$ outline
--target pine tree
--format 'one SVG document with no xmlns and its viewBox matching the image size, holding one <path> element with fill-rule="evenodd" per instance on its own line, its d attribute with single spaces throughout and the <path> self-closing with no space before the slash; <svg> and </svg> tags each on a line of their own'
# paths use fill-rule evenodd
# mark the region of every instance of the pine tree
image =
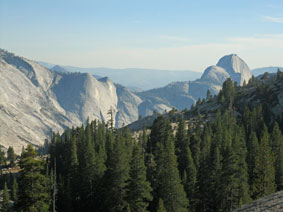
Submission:
<svg viewBox="0 0 283 212">
<path fill-rule="evenodd" d="M 9 146 L 8 150 L 7 151 L 7 158 L 10 163 L 11 166 L 14 166 L 15 165 L 16 157 L 17 156 L 14 151 L 13 147 Z"/>
<path fill-rule="evenodd" d="M 199 211 L 202 212 L 206 211 L 210 211 L 210 204 L 211 200 L 209 192 L 210 192 L 209 185 L 210 187 L 209 171 L 210 173 L 210 163 L 209 165 L 210 160 L 209 156 L 204 156 L 206 157 L 202 157 L 200 161 L 200 167 L 197 174 L 196 189 L 195 194 L 196 198 L 195 205 L 195 211 Z"/>
<path fill-rule="evenodd" d="M 209 171 L 207 176 L 208 178 L 208 199 L 206 203 L 211 211 L 215 211 L 219 209 L 219 195 L 220 195 L 218 191 L 220 187 L 221 167 L 221 155 L 219 149 L 215 143 L 211 149 L 211 154 L 209 160 L 209 167 L 208 165 Z"/>
<path fill-rule="evenodd" d="M 158 173 L 160 169 L 159 168 L 158 161 L 161 161 L 163 149 L 164 145 L 168 139 L 170 133 L 172 133 L 170 122 L 163 117 L 164 116 L 158 116 L 154 121 L 151 129 L 150 138 L 148 142 L 147 143 L 146 158 L 147 174 L 147 178 L 150 183 L 151 183 L 153 190 L 152 194 L 154 198 L 151 202 L 149 206 L 149 210 L 152 211 L 156 210 L 158 203 L 160 182 L 158 178 Z"/>
<path fill-rule="evenodd" d="M 252 187 L 252 193 L 253 193 L 252 197 L 255 199 L 262 197 L 271 193 L 275 191 L 275 179 L 274 160 L 270 145 L 269 144 L 269 136 L 268 131 L 266 126 L 264 124 L 262 135 L 260 140 L 259 149 L 255 158 L 255 164 L 254 173 L 253 171 L 254 177 Z"/>
<path fill-rule="evenodd" d="M 210 90 L 208 88 L 206 96 L 206 100 L 209 101 L 212 97 Z"/>
<path fill-rule="evenodd" d="M 131 212 L 131 209 L 128 203 L 127 208 L 126 212 L 127 210 L 127 212 Z"/>
<path fill-rule="evenodd" d="M 159 199 L 158 208 L 157 207 L 157 212 L 167 212 L 167 211 L 164 206 L 164 203 L 162 199 Z"/>
<path fill-rule="evenodd" d="M 31 145 L 28 145 L 25 151 L 22 153 L 21 158 L 19 163 L 22 170 L 19 177 L 19 184 L 18 201 L 16 206 L 19 211 L 26 212 L 45 212 L 49 211 L 50 201 L 50 188 L 47 188 L 48 182 L 47 184 L 48 178 L 43 174 L 44 168 L 44 160 L 36 158 L 37 154 Z"/>
<path fill-rule="evenodd" d="M 128 198 L 128 202 L 132 211 L 140 212 L 144 212 L 148 211 L 146 209 L 150 200 L 152 200 L 152 197 L 150 193 L 152 189 L 149 183 L 146 179 L 146 168 L 144 164 L 144 157 L 140 145 L 136 144 L 133 149 L 132 160 L 131 158 L 130 167 L 130 176 L 128 188 L 128 195 L 127 193 Z"/>
<path fill-rule="evenodd" d="M 190 145 L 189 147 L 192 154 L 192 156 L 196 169 L 198 170 L 199 167 L 201 154 L 200 150 L 201 140 L 200 135 L 199 137 L 200 132 L 198 132 L 192 136 L 190 140 Z"/>
<path fill-rule="evenodd" d="M 279 151 L 279 155 L 276 165 L 276 178 L 275 178 L 277 186 L 277 190 L 283 190 L 283 142 L 281 142 L 280 150 Z"/>
<path fill-rule="evenodd" d="M 227 106 L 232 107 L 232 106 L 234 99 L 235 92 L 232 80 L 230 79 L 232 78 L 228 78 L 223 84 L 223 89 L 222 87 L 223 95 L 223 96 L 225 100 L 225 106 Z"/>
<path fill-rule="evenodd" d="M 13 147 L 10 147 L 10 145 L 7 151 L 7 158 L 10 163 L 11 166 L 15 165 L 16 157 L 16 155 L 14 151 Z"/>
<path fill-rule="evenodd" d="M 146 151 L 148 139 L 146 131 L 146 127 L 144 125 L 142 134 L 140 134 L 140 136 L 139 141 L 144 151 L 145 149 Z"/>
<path fill-rule="evenodd" d="M 84 211 L 91 211 L 95 204 L 98 202 L 99 196 L 95 194 L 101 188 L 102 180 L 106 168 L 105 165 L 105 160 L 104 162 L 105 156 L 102 154 L 98 154 L 104 152 L 96 152 L 94 140 L 95 134 L 96 129 L 92 128 L 96 125 L 94 124 L 87 123 L 85 130 L 85 137 L 83 149 L 84 158 L 82 169 L 82 189 L 83 187 L 82 194 L 82 202 L 84 202 L 85 207 Z M 99 151 L 101 145 L 99 140 L 97 140 L 97 148 Z"/>
<path fill-rule="evenodd" d="M 71 144 L 70 159 L 70 165 L 71 169 L 77 169 L 79 164 L 78 160 L 77 151 L 77 139 L 75 135 L 72 135 L 71 140 Z"/>
<path fill-rule="evenodd" d="M 202 138 L 200 146 L 200 151 L 201 153 L 200 160 L 202 160 L 208 156 L 210 151 L 211 146 L 211 142 L 212 132 L 211 125 L 207 124 L 204 129 Z"/>
<path fill-rule="evenodd" d="M 282 154 L 283 150 L 282 151 L 283 143 L 283 137 L 278 124 L 276 121 L 275 124 L 274 124 L 271 136 L 271 146 L 275 164 L 275 180 L 277 187 L 278 190 L 280 190 L 283 182 L 281 182 L 281 179 L 283 175 L 283 163 L 283 158 Z"/>
<path fill-rule="evenodd" d="M 80 194 L 81 198 L 81 202 L 83 202 L 84 208 L 81 208 L 85 211 L 91 211 L 94 196 L 95 174 L 95 150 L 93 136 L 91 126 L 88 120 L 84 131 L 84 140 L 80 141 L 80 143 L 82 143 L 81 155 L 82 153 L 81 160 L 79 160 L 79 161 L 81 176 L 81 190 Z"/>
<path fill-rule="evenodd" d="M 257 136 L 255 132 L 252 132 L 250 136 L 249 137 L 247 145 L 248 152 L 247 157 L 248 170 L 249 178 L 249 184 L 252 185 L 255 177 L 254 175 L 255 163 L 255 159 L 258 154 L 259 148 L 258 140 Z"/>
<path fill-rule="evenodd" d="M 187 147 L 186 152 L 187 157 L 185 159 L 186 166 L 184 170 L 183 182 L 184 188 L 190 203 L 190 208 L 193 209 L 193 207 L 195 204 L 194 199 L 195 201 L 196 183 L 196 179 L 197 173 L 196 168 L 193 161 L 189 147 Z"/>
<path fill-rule="evenodd" d="M 221 185 L 219 192 L 218 190 L 221 202 L 220 208 L 224 210 L 225 211 L 231 211 L 234 207 L 235 201 L 236 203 L 235 196 L 235 189 L 237 185 L 236 184 L 235 175 L 237 167 L 236 155 L 233 152 L 231 147 L 228 147 L 225 152 L 223 158 L 223 162 L 221 178 L 220 177 Z"/>
<path fill-rule="evenodd" d="M 183 173 L 184 173 L 186 165 L 187 152 L 186 151 L 189 145 L 189 140 L 186 129 L 185 128 L 185 121 L 182 119 L 181 119 L 178 124 L 178 129 L 176 133 L 175 142 L 175 146 L 177 159 L 178 163 L 178 167 L 180 175 L 181 177 Z"/>
<path fill-rule="evenodd" d="M 154 155 L 151 151 L 150 146 L 150 142 L 148 142 L 147 148 L 145 154 L 145 164 L 147 169 L 146 176 L 147 179 L 150 183 L 153 190 L 152 191 L 152 196 L 154 197 L 153 201 L 150 202 L 148 207 L 149 211 L 153 211 L 156 210 L 158 202 L 157 196 L 158 196 L 157 191 L 158 183 L 159 183 L 157 180 L 157 168 L 156 159 Z"/>
<path fill-rule="evenodd" d="M 11 192 L 11 198 L 14 202 L 14 204 L 16 204 L 18 199 L 18 194 L 17 196 L 18 189 L 18 185 L 17 181 L 15 177 L 13 177 L 13 182 Z"/>
<path fill-rule="evenodd" d="M 6 160 L 5 153 L 1 148 L 0 151 L 0 166 L 2 166 L 6 165 Z"/>
<path fill-rule="evenodd" d="M 59 190 L 58 191 L 56 194 L 56 200 L 55 204 L 58 211 L 66 212 L 73 211 L 72 209 L 72 205 L 73 203 L 71 197 L 70 183 L 68 178 L 67 177 L 65 178 L 60 174 L 58 178 L 57 186 L 55 187 Z"/>
<path fill-rule="evenodd" d="M 274 124 L 270 139 L 271 141 L 271 145 L 272 151 L 274 155 L 274 157 L 277 157 L 279 152 L 280 146 L 283 141 L 282 139 L 283 139 L 281 131 L 277 122 L 274 123 L 276 124 Z"/>
<path fill-rule="evenodd" d="M 250 201 L 248 181 L 248 175 L 246 161 L 245 162 L 246 154 L 246 146 L 244 141 L 244 137 L 243 137 L 241 128 L 235 125 L 234 131 L 233 142 L 232 146 L 228 146 L 224 153 L 223 158 L 222 172 L 221 181 L 221 189 L 219 190 L 221 202 L 221 209 L 225 211 L 229 211 L 242 205 Z"/>
<path fill-rule="evenodd" d="M 161 148 L 160 156 L 157 162 L 158 171 L 156 172 L 158 173 L 157 177 L 159 184 L 160 182 L 158 192 L 160 197 L 164 200 L 165 206 L 168 212 L 180 212 L 187 211 L 188 206 L 189 206 L 184 189 L 179 176 L 179 172 L 177 168 L 177 162 L 174 145 L 173 139 L 171 133 L 164 145 L 162 143 L 163 148 Z"/>
<path fill-rule="evenodd" d="M 100 167 L 105 169 L 106 169 L 105 164 L 107 159 L 106 144 L 106 140 L 107 134 L 106 127 L 104 123 L 98 123 L 97 130 L 95 131 L 97 131 L 95 135 L 95 147 L 97 154 L 97 159 L 100 160 L 100 164 L 104 166 L 105 167 Z"/>
<path fill-rule="evenodd" d="M 79 165 L 77 153 L 77 139 L 73 130 L 71 137 L 70 161 L 70 165 L 69 172 L 67 178 L 68 179 L 67 186 L 67 192 L 69 189 L 70 194 L 68 194 L 69 198 L 71 199 L 72 211 L 76 211 L 77 208 L 79 203 L 78 199 L 80 199 L 79 190 L 80 192 L 80 186 L 79 177 L 80 177 L 78 172 L 79 168 Z"/>
<path fill-rule="evenodd" d="M 108 129 L 107 128 L 106 137 L 106 141 L 105 145 L 106 153 L 106 166 L 110 165 L 109 164 L 110 158 L 112 157 L 113 147 L 115 142 L 114 141 L 115 139 L 113 133 Z"/>
<path fill-rule="evenodd" d="M 3 195 L 2 209 L 1 211 L 5 212 L 9 212 L 10 210 L 10 195 L 8 189 L 7 184 L 5 181 Z"/>
<path fill-rule="evenodd" d="M 109 159 L 109 163 L 107 169 L 105 178 L 106 180 L 106 195 L 105 206 L 107 206 L 107 211 L 111 212 L 112 211 L 122 212 L 122 211 L 126 210 L 128 204 L 126 200 L 127 196 L 127 189 L 129 177 L 129 163 L 126 148 L 125 142 L 121 135 L 117 135 L 113 147 L 113 151 L 111 152 L 111 156 Z"/>
<path fill-rule="evenodd" d="M 249 180 L 247 162 L 246 164 L 247 150 L 245 139 L 244 127 L 236 127 L 233 129 L 235 129 L 233 138 L 233 145 L 232 147 L 237 159 L 235 176 L 236 192 L 235 199 L 236 197 L 235 205 L 233 206 L 238 207 L 251 201 L 248 182 Z"/>
<path fill-rule="evenodd" d="M 154 121 L 151 130 L 150 138 L 150 142 L 148 142 L 148 149 L 150 153 L 152 153 L 157 157 L 158 152 L 160 143 L 162 143 L 166 142 L 169 136 L 170 130 L 171 132 L 171 127 L 169 121 L 164 118 L 163 116 L 158 116 Z"/>
</svg>

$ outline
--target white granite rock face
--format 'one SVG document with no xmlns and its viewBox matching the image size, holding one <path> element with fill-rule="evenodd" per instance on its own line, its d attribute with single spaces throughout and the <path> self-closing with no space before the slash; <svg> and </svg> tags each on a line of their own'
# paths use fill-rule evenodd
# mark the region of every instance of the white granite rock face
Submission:
<svg viewBox="0 0 283 212">
<path fill-rule="evenodd" d="M 123 124 L 128 124 L 138 119 L 138 112 L 137 105 L 141 102 L 140 98 L 121 87 L 118 99 L 116 87 L 110 79 L 104 78 L 97 80 L 91 74 L 69 73 L 55 73 L 32 61 L 13 55 L 0 49 L 0 145 L 6 147 L 13 146 L 16 152 L 20 153 L 22 146 L 31 143 L 35 145 L 41 145 L 46 138 L 50 138 L 51 130 L 55 132 L 61 132 L 67 127 L 78 126 L 89 118 L 91 120 L 97 119 L 107 121 L 110 119 L 108 112 L 111 107 L 114 112 L 114 117 L 118 114 L 116 119 L 117 121 L 116 126 L 119 127 Z"/>
<path fill-rule="evenodd" d="M 221 67 L 225 69 L 230 76 L 230 78 L 234 81 L 238 82 L 239 85 L 242 85 L 244 81 L 248 82 L 248 80 L 252 77 L 252 73 L 250 69 L 246 63 L 239 57 L 235 54 L 230 54 L 232 55 L 228 55 L 221 58 L 217 64 L 218 67 Z"/>
<path fill-rule="evenodd" d="M 63 130 L 62 126 L 70 124 L 71 120 L 66 116 L 65 112 L 51 95 L 49 95 L 49 90 L 52 84 L 53 78 L 53 73 L 30 61 L 10 55 L 7 56 L 9 58 L 1 57 L 0 62 L 0 128 L 0 144 L 4 146 L 4 147 L 13 146 L 16 152 L 20 152 L 23 145 L 30 143 L 37 145 L 43 144 L 46 135 L 50 134 L 51 129 L 61 132 Z"/>
</svg>

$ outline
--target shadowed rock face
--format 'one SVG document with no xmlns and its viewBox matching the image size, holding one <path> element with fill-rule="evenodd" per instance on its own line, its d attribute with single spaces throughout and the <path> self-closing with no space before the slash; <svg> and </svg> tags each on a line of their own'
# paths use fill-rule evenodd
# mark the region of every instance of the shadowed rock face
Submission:
<svg viewBox="0 0 283 212">
<path fill-rule="evenodd" d="M 117 104 L 117 100 L 116 89 L 114 85 L 111 81 L 99 81 L 89 74 L 79 74 L 76 73 L 72 74 L 68 74 L 60 75 L 59 81 L 52 86 L 52 90 L 56 97 L 56 98 L 65 111 L 75 114 L 80 120 L 84 121 L 88 118 L 91 120 L 97 119 L 101 120 L 107 120 L 107 112 L 111 107 L 116 109 Z"/>
<path fill-rule="evenodd" d="M 139 104 L 143 101 L 140 98 L 126 88 L 118 84 L 116 84 L 116 90 L 118 98 L 117 110 L 116 119 L 115 117 L 116 122 L 116 126 L 120 127 L 136 121 L 138 118 L 139 113 L 138 108 Z"/>
<path fill-rule="evenodd" d="M 281 191 L 276 193 L 275 193 L 268 196 L 252 202 L 239 208 L 232 211 L 230 212 L 259 212 L 263 211 L 268 212 L 282 212 L 283 210 L 283 191 Z"/>
</svg>

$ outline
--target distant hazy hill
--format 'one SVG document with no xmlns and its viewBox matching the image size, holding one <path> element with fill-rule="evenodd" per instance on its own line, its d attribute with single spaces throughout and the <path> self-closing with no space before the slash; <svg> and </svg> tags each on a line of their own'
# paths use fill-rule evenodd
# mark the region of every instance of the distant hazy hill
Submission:
<svg viewBox="0 0 283 212">
<path fill-rule="evenodd" d="M 70 72 L 61 66 L 57 65 L 54 66 L 50 68 L 50 70 L 60 73 L 68 73 Z"/>
<path fill-rule="evenodd" d="M 98 75 L 103 76 L 108 76 L 113 82 L 121 84 L 127 87 L 136 87 L 145 90 L 164 86 L 173 81 L 180 81 L 185 79 L 188 80 L 194 80 L 201 76 L 201 72 L 185 71 L 172 71 L 166 70 L 144 69 L 135 68 L 123 69 L 97 68 L 88 68 L 90 69 L 81 68 L 66 66 L 65 69 L 72 71 L 89 72 L 89 73 Z"/>
<path fill-rule="evenodd" d="M 276 67 L 270 66 L 272 67 L 265 67 L 254 69 L 253 68 L 252 72 L 254 76 L 258 76 L 264 74 L 266 72 L 272 73 L 276 73 L 278 69 L 278 68 L 282 71 L 283 71 L 283 67 Z"/>
<path fill-rule="evenodd" d="M 181 71 L 162 70 L 150 69 L 131 68 L 127 69 L 122 69 L 100 68 L 84 68 L 69 66 L 59 66 L 70 72 L 75 72 L 88 73 L 99 76 L 104 77 L 109 77 L 114 82 L 130 88 L 134 88 L 138 90 L 146 90 L 158 87 L 164 86 L 174 81 L 194 80 L 200 77 L 202 73 L 187 70 Z M 39 63 L 48 68 L 56 66 L 49 63 L 39 62 Z"/>
</svg>

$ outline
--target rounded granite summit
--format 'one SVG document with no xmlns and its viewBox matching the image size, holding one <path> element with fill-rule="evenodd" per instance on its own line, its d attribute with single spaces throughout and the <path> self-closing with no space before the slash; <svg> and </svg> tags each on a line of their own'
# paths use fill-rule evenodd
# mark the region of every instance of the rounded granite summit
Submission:
<svg viewBox="0 0 283 212">
<path fill-rule="evenodd" d="M 244 81 L 249 82 L 247 81 L 251 78 L 252 74 L 250 69 L 244 60 L 240 58 L 237 54 L 231 54 L 223 57 L 219 60 L 216 66 L 218 66 L 224 68 L 230 76 L 232 80 L 238 82 L 239 84 L 243 84 Z"/>
<path fill-rule="evenodd" d="M 229 78 L 229 75 L 225 69 L 221 67 L 217 66 L 209 66 L 204 72 L 201 78 L 202 81 L 210 81 L 208 82 L 213 83 L 218 85 L 222 85 L 224 81 L 228 78 Z"/>
</svg>

